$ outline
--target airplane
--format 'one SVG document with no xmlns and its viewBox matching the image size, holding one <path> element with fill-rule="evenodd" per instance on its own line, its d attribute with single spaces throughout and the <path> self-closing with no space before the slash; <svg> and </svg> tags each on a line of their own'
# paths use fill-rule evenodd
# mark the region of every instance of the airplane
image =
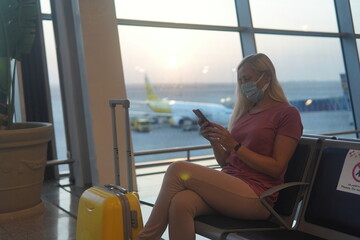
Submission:
<svg viewBox="0 0 360 240">
<path fill-rule="evenodd" d="M 149 78 L 145 74 L 145 83 L 147 98 L 146 103 L 149 108 L 154 112 L 160 114 L 160 116 L 166 116 L 170 118 L 170 122 L 172 126 L 181 128 L 185 131 L 188 131 L 197 129 L 197 123 L 198 119 L 196 115 L 191 111 L 194 109 L 200 109 L 203 113 L 209 120 L 225 127 L 227 127 L 228 122 L 233 109 L 228 108 L 221 104 L 200 102 L 181 101 L 175 100 L 169 100 L 165 98 L 160 98 L 154 91 L 153 87 L 150 82 Z"/>
</svg>

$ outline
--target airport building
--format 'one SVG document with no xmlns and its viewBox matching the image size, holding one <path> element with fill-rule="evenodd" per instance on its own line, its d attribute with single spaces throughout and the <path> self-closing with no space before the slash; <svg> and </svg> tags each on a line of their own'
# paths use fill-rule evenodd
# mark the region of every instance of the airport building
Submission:
<svg viewBox="0 0 360 240">
<path fill-rule="evenodd" d="M 299 110 L 304 128 L 304 137 L 324 140 L 337 139 L 352 149 L 359 149 L 360 99 L 360 1 L 356 0 L 184 0 L 175 2 L 162 0 L 74 0 L 70 1 L 48 0 L 30 1 L 35 3 L 39 16 L 35 39 L 30 53 L 23 55 L 16 68 L 15 105 L 14 122 L 48 122 L 53 124 L 52 136 L 48 144 L 44 180 L 37 183 L 41 188 L 41 204 L 10 212 L 0 206 L 0 240 L 75 240 L 79 198 L 84 190 L 92 186 L 117 183 L 124 187 L 139 191 L 144 222 L 148 218 L 162 181 L 163 175 L 170 163 L 181 160 L 191 161 L 209 167 L 219 169 L 209 143 L 201 137 L 192 108 L 212 109 L 206 115 L 211 120 L 222 119 L 225 127 L 232 110 L 237 82 L 237 66 L 244 57 L 256 53 L 265 53 L 273 60 L 279 80 L 290 103 Z M 111 99 L 129 100 L 129 118 L 121 105 L 116 105 L 115 112 L 118 150 L 114 145 Z M 356 226 L 360 229 L 358 217 L 344 234 L 349 239 L 360 239 Z M 5 154 L 0 161 L 0 177 L 12 173 L 11 166 L 5 162 Z M 218 239 L 203 229 L 198 232 L 197 239 Z M 128 161 L 127 129 L 129 128 L 133 163 Z M 16 194 L 5 200 L 0 192 L 0 203 L 12 204 Z M 0 147 L 5 146 L 9 138 L 0 131 Z M 323 228 L 333 229 L 330 223 L 319 230 L 325 239 L 330 239 Z M 241 239 L 233 232 L 219 239 Z M 0 191 L 23 187 L 6 186 L 0 183 Z M 322 181 L 314 180 L 310 185 L 314 188 Z M 114 165 L 114 155 L 118 153 L 119 160 Z M 119 183 L 114 177 L 118 169 Z M 358 198 L 357 192 L 349 192 Z M 162 239 L 169 239 L 166 233 Z M 320 163 L 317 171 L 322 171 Z M 330 148 L 335 146 L 326 142 Z M 3 0 L 9 2 L 27 2 Z"/>
</svg>

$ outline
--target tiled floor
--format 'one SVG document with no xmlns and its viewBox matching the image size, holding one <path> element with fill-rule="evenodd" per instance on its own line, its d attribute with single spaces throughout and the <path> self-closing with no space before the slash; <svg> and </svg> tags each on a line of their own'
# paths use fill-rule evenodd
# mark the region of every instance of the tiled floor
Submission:
<svg viewBox="0 0 360 240">
<path fill-rule="evenodd" d="M 0 225 L 0 240 L 76 240 L 76 225 L 77 211 L 79 198 L 83 190 L 72 186 L 60 186 L 58 181 L 53 181 L 51 182 L 45 182 L 43 188 L 43 194 L 42 199 L 45 205 L 45 212 L 37 216 L 26 219 L 13 221 L 9 221 Z M 141 199 L 153 203 L 159 190 L 163 175 L 164 174 L 157 174 L 155 175 L 139 177 L 138 180 L 138 187 Z M 151 207 L 144 205 L 141 206 L 144 221 L 146 221 L 151 211 Z M 207 239 L 197 235 L 197 240 Z M 163 239 L 168 239 L 166 231 L 163 236 Z"/>
</svg>

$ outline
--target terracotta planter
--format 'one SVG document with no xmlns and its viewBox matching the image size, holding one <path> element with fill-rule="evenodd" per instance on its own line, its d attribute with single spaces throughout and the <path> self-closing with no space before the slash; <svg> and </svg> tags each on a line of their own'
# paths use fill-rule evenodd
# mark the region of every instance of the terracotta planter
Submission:
<svg viewBox="0 0 360 240">
<path fill-rule="evenodd" d="M 52 136 L 53 132 L 52 125 L 47 123 L 28 122 L 30 123 L 16 123 L 13 130 L 1 130 L 0 133 L 0 220 L 2 215 L 8 215 L 14 212 L 19 212 L 23 211 L 28 212 L 27 209 L 36 208 L 38 212 L 43 206 L 41 199 L 41 193 L 47 156 L 47 145 Z"/>
</svg>

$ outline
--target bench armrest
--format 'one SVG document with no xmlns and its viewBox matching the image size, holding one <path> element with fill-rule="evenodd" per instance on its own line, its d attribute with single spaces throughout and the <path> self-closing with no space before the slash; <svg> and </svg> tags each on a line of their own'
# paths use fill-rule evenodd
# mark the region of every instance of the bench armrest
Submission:
<svg viewBox="0 0 360 240">
<path fill-rule="evenodd" d="M 309 185 L 309 183 L 301 182 L 288 182 L 290 183 L 286 183 L 276 186 L 275 186 L 262 193 L 259 198 L 261 203 L 262 203 L 273 216 L 287 229 L 291 229 L 292 227 L 293 226 L 289 226 L 283 219 L 269 204 L 266 200 L 266 197 L 271 196 L 271 195 L 284 189 L 296 186 L 305 186 Z"/>
</svg>

